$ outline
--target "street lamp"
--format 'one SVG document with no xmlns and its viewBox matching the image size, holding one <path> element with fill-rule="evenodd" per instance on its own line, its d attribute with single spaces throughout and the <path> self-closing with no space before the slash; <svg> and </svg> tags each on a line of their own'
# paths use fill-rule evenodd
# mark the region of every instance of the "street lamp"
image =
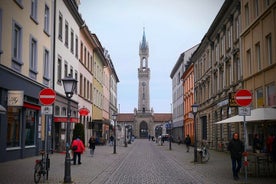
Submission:
<svg viewBox="0 0 276 184">
<path fill-rule="evenodd" d="M 116 122 L 117 114 L 113 114 L 112 116 L 114 123 L 114 145 L 113 143 L 114 147 L 113 154 L 116 154 L 116 138 L 117 140 L 116 135 Z"/>
<path fill-rule="evenodd" d="M 169 144 L 169 150 L 172 150 L 171 144 L 172 140 L 172 121 L 170 121 L 170 131 Z"/>
<path fill-rule="evenodd" d="M 66 151 L 65 164 L 65 168 L 64 183 L 71 183 L 71 161 L 69 152 L 70 144 L 70 132 L 71 126 L 70 122 L 71 112 L 71 103 L 70 99 L 71 99 L 76 89 L 78 81 L 72 77 L 66 77 L 62 79 L 63 84 L 65 93 L 68 101 L 67 114 L 67 118 L 66 137 Z"/>
<path fill-rule="evenodd" d="M 194 104 L 190 107 L 192 107 L 192 111 L 194 118 L 194 162 L 197 162 L 197 138 L 196 123 L 196 113 L 197 115 L 199 105 L 198 104 Z"/>
</svg>

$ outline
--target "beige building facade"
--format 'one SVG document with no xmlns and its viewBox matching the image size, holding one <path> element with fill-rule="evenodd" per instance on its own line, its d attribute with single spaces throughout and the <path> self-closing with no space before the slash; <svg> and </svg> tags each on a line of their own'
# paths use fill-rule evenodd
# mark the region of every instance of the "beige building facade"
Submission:
<svg viewBox="0 0 276 184">
<path fill-rule="evenodd" d="M 269 109 L 275 107 L 275 98 L 276 94 L 275 89 L 275 29 L 275 11 L 276 1 L 264 1 L 236 0 L 232 1 L 226 0 L 220 10 L 203 39 L 198 49 L 193 55 L 191 59 L 194 64 L 195 92 L 195 103 L 199 104 L 199 111 L 196 118 L 197 135 L 199 141 L 205 140 L 209 143 L 210 147 L 219 150 L 226 150 L 227 145 L 234 132 L 238 132 L 243 140 L 247 140 L 248 149 L 252 149 L 253 137 L 255 134 L 259 134 L 263 143 L 263 149 L 266 150 L 265 142 L 269 134 L 275 134 L 275 123 L 276 117 L 266 121 L 254 120 L 255 117 L 247 124 L 245 132 L 242 121 L 232 122 L 231 117 L 236 117 L 239 113 L 237 103 L 232 103 L 236 92 L 241 89 L 245 89 L 251 91 L 253 98 L 250 108 L 252 113 L 262 109 Z M 264 114 L 265 118 L 268 115 Z"/>
<path fill-rule="evenodd" d="M 195 103 L 199 104 L 199 110 L 196 117 L 196 125 L 198 142 L 205 140 L 209 143 L 210 147 L 216 149 L 223 149 L 223 145 L 231 138 L 233 132 L 240 131 L 241 127 L 237 125 L 224 124 L 218 125 L 214 123 L 226 118 L 237 114 L 236 108 L 229 106 L 228 95 L 242 87 L 242 83 L 240 53 L 240 2 L 237 0 L 226 0 L 217 15 L 201 42 L 198 48 L 192 56 L 191 60 L 194 64 L 194 80 L 195 84 L 194 88 L 195 92 Z"/>
<path fill-rule="evenodd" d="M 243 88 L 248 90 L 252 93 L 253 99 L 251 105 L 251 109 L 256 110 L 264 108 L 264 109 L 275 108 L 276 106 L 276 76 L 275 78 L 276 69 L 276 0 L 266 1 L 259 1 L 241 0 L 241 42 L 243 78 Z M 249 146 L 252 146 L 252 140 L 255 134 L 258 134 L 262 141 L 264 142 L 263 149 L 266 150 L 265 141 L 270 134 L 276 134 L 276 115 L 274 115 L 275 119 L 270 121 L 255 121 L 247 124 L 248 126 L 248 132 Z"/>
</svg>

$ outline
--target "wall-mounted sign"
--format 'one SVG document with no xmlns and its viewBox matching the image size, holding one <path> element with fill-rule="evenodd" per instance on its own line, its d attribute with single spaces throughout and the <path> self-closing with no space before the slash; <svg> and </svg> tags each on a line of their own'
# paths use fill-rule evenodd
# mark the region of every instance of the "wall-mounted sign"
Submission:
<svg viewBox="0 0 276 184">
<path fill-rule="evenodd" d="M 24 91 L 8 91 L 8 106 L 23 106 L 24 96 Z"/>
<path fill-rule="evenodd" d="M 229 106 L 232 107 L 236 107 L 240 106 L 236 103 L 235 96 L 236 93 L 234 92 L 230 92 L 229 95 L 229 100 L 228 98 L 229 102 Z"/>
</svg>

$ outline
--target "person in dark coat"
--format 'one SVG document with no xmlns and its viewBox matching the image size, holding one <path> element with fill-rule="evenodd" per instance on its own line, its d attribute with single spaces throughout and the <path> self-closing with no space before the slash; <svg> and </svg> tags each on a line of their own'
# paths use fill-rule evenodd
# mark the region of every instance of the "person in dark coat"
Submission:
<svg viewBox="0 0 276 184">
<path fill-rule="evenodd" d="M 241 168 L 242 164 L 242 155 L 244 151 L 244 146 L 243 142 L 239 139 L 239 135 L 238 133 L 234 133 L 233 135 L 233 139 L 230 142 L 228 146 L 228 150 L 230 151 L 232 163 L 232 170 L 233 176 L 235 180 L 238 180 L 239 178 L 238 174 Z"/>
<path fill-rule="evenodd" d="M 186 152 L 189 152 L 189 148 L 191 144 L 191 139 L 188 133 L 187 135 L 184 142 L 185 142 L 187 150 Z"/>
<path fill-rule="evenodd" d="M 89 140 L 89 144 L 90 154 L 92 157 L 94 154 L 94 153 L 96 142 L 95 138 L 92 136 L 91 136 Z"/>
</svg>

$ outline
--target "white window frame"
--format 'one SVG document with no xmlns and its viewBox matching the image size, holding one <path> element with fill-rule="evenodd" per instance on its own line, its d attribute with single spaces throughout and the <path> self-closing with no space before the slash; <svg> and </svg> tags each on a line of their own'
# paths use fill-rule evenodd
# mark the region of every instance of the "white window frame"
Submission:
<svg viewBox="0 0 276 184">
<path fill-rule="evenodd" d="M 46 4 L 45 3 L 44 18 L 44 30 L 48 35 L 50 32 L 50 10 L 48 5 Z"/>
</svg>

